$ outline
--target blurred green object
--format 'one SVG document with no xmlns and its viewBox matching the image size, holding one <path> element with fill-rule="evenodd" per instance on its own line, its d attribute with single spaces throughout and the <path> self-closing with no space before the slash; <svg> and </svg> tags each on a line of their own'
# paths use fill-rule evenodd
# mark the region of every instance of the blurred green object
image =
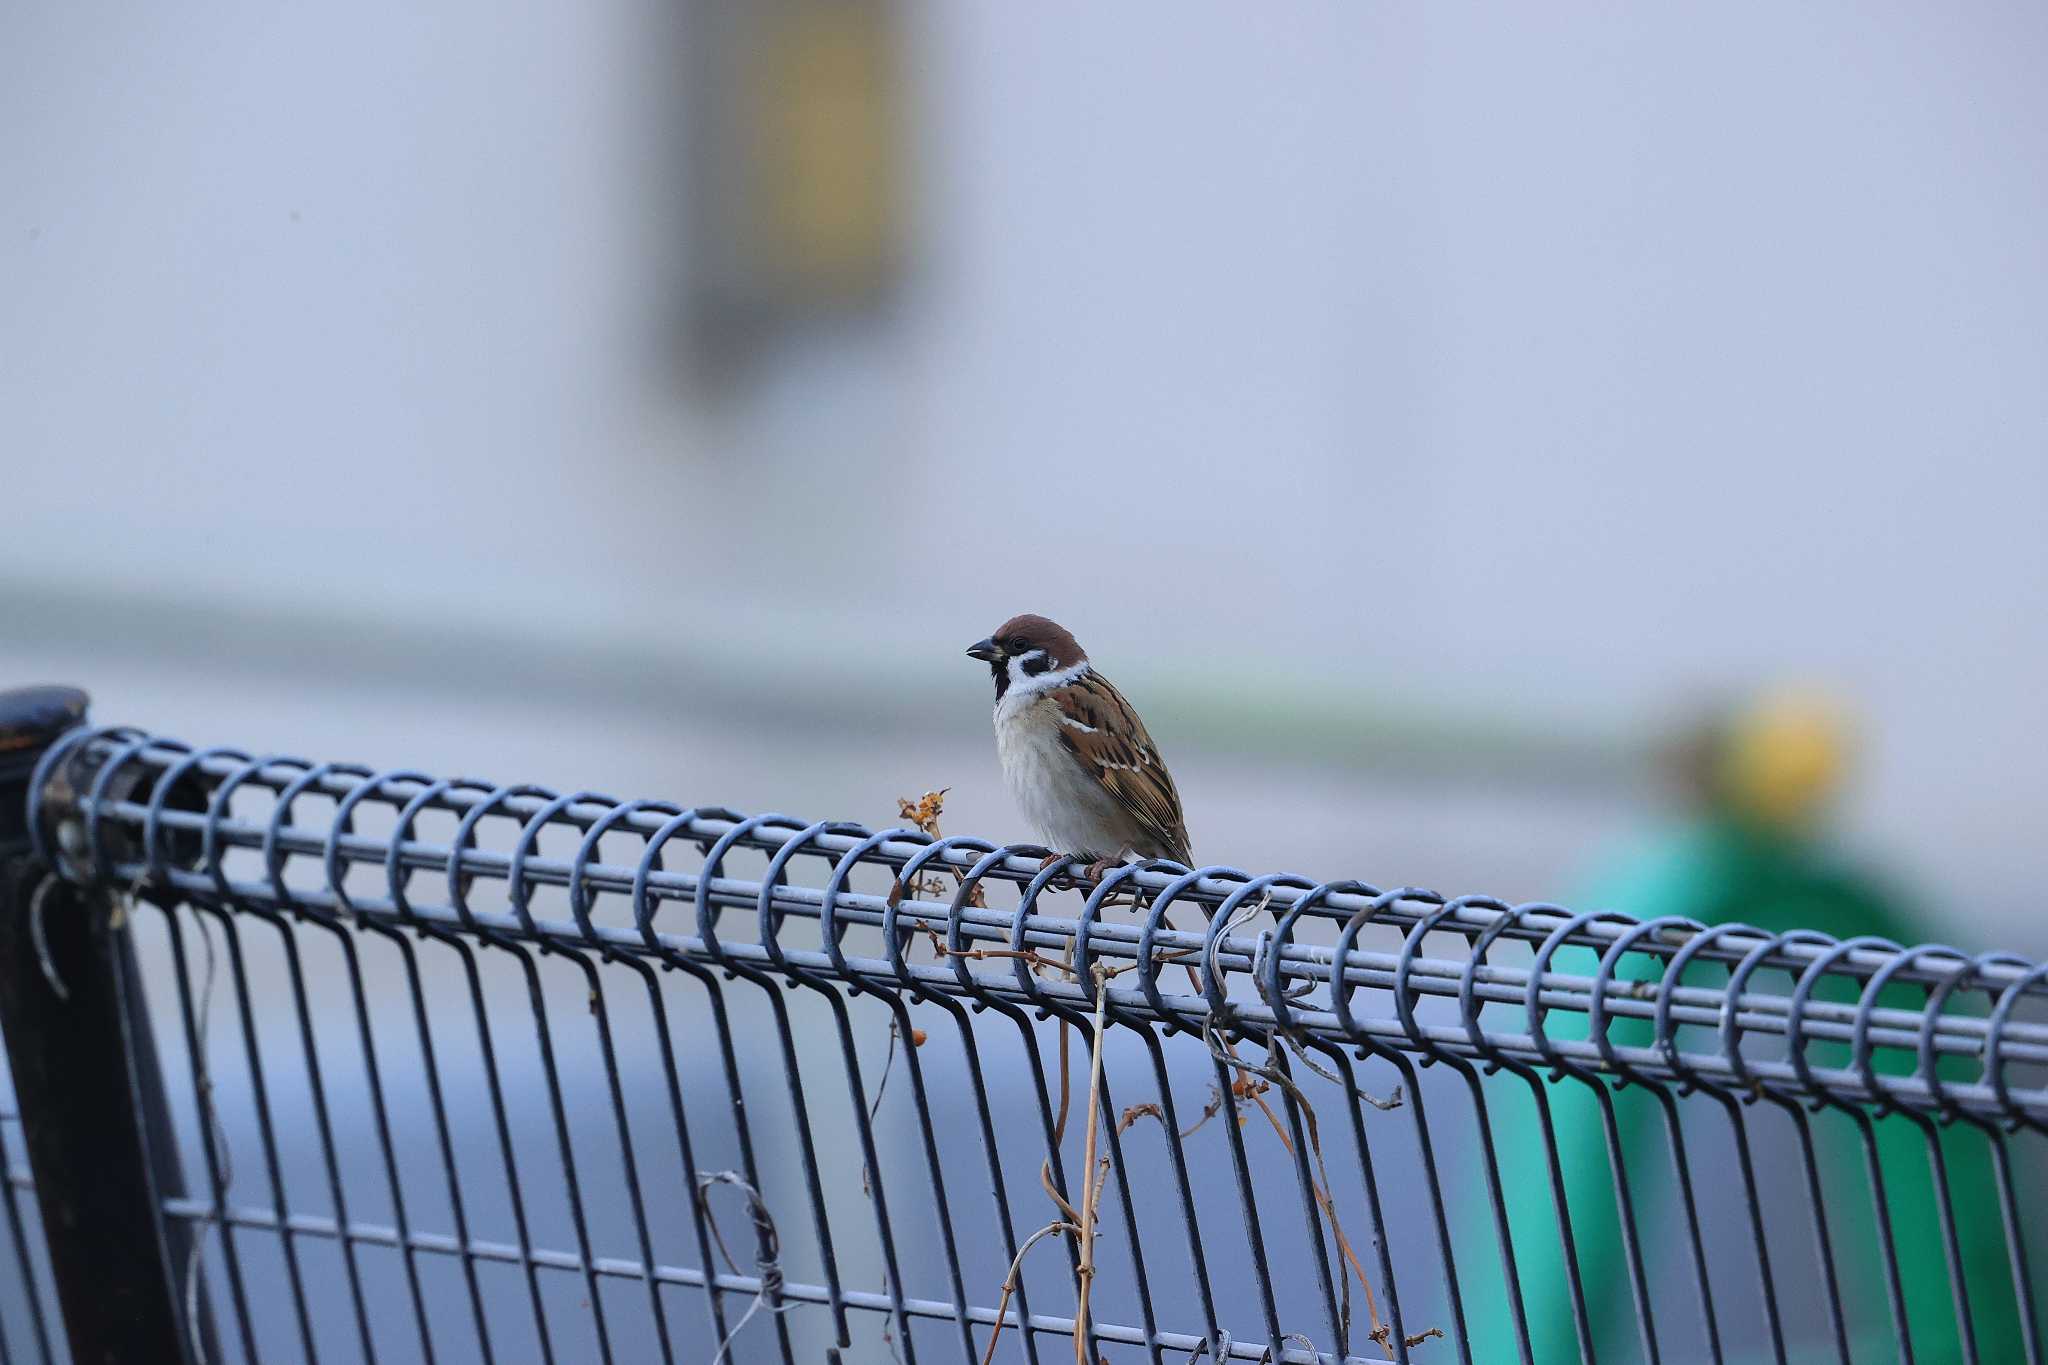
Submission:
<svg viewBox="0 0 2048 1365">
<path fill-rule="evenodd" d="M 1768 931 L 1815 929 L 1840 939 L 1873 934 L 1905 945 L 1924 941 L 1924 929 L 1900 892 L 1815 837 L 1845 769 L 1846 727 L 1825 703 L 1781 694 L 1701 723 L 1672 754 L 1692 815 L 1615 863 L 1574 902 L 1638 917 L 1684 916 L 1706 923 L 1743 922 Z M 1598 1099 L 1585 1084 L 1546 1085 L 1594 1348 L 1601 1360 L 1638 1359 L 1642 1349 Z M 1945 1254 L 1929 1142 L 1918 1124 L 1895 1118 L 1873 1125 L 1914 1358 L 1923 1364 L 1966 1360 Z M 1531 1100 L 1495 1112 L 1502 1174 L 1533 1359 L 1541 1365 L 1582 1359 L 1544 1147 Z M 1659 1117 L 1638 1091 L 1613 1091 L 1615 1117 L 1664 1359 L 1706 1359 L 1683 1218 Z M 1849 1341 L 1855 1359 L 1897 1359 L 1896 1338 L 1862 1143 L 1848 1118 L 1821 1112 L 1811 1120 Z M 2020 1329 L 1987 1143 L 1979 1130 L 1959 1125 L 1939 1131 L 1939 1149 L 1951 1188 L 1977 1350 L 1984 1361 L 2017 1358 Z M 1837 1359 L 1819 1278 L 1810 1212 L 1765 1207 L 1790 1361 Z M 1483 1199 L 1465 1211 L 1471 1242 L 1493 1260 L 1472 1260 L 1474 1360 L 1521 1358 Z M 1754 1265 L 1746 1258 L 1715 1257 L 1709 1244 L 1708 1271 L 1728 1361 L 1769 1360 Z M 1788 1126 L 1768 1116 L 1750 1128 L 1761 1193 L 1801 1187 L 1800 1158 Z M 1742 1199 L 1734 1164 L 1709 1165 L 1696 1138 L 1688 1144 L 1696 1197 L 1706 1218 Z M 1546 1026 L 1554 1037 L 1585 1037 L 1584 1019 L 1553 1016 Z M 1559 953 L 1557 971 L 1592 971 L 1590 949 Z M 1610 1030 L 1617 1043 L 1645 1044 L 1649 1029 L 1638 1021 Z M 1895 985 L 1881 1003 L 1918 1006 L 1921 992 Z M 1880 1071 L 1907 1070 L 1904 1057 L 1879 1054 Z M 1655 978 L 1654 966 L 1622 975 Z M 1840 1062 L 1817 1047 L 1815 1061 Z"/>
</svg>

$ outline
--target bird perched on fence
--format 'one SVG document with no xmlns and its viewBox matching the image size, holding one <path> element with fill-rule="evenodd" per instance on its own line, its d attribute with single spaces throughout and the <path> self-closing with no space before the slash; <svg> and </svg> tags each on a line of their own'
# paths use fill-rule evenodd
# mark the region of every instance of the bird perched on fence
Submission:
<svg viewBox="0 0 2048 1365">
<path fill-rule="evenodd" d="M 1180 799 L 1159 751 L 1130 703 L 1091 663 L 1070 632 L 1043 616 L 1027 614 L 1014 617 L 965 652 L 990 666 L 995 688 L 994 726 L 1004 779 L 1023 816 L 1049 848 L 1094 862 L 1094 873 L 1132 854 L 1193 864 Z"/>
</svg>

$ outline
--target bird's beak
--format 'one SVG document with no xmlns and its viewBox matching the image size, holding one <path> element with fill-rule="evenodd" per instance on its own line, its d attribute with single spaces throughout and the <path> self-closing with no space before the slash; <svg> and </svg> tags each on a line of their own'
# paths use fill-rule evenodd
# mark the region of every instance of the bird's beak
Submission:
<svg viewBox="0 0 2048 1365">
<path fill-rule="evenodd" d="M 1001 652 L 993 640 L 985 638 L 969 646 L 965 652 L 968 656 L 984 662 L 992 662 L 1001 657 Z"/>
</svg>

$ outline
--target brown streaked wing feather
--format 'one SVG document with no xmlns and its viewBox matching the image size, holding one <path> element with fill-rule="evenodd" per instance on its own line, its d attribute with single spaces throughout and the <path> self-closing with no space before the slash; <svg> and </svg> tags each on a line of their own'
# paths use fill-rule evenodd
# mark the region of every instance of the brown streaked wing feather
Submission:
<svg viewBox="0 0 2048 1365">
<path fill-rule="evenodd" d="M 1063 722 L 1057 729 L 1062 743 L 1168 855 L 1187 865 L 1192 862 L 1180 798 L 1160 755 L 1138 715 L 1121 693 L 1105 678 L 1091 670 L 1074 681 L 1047 694 L 1059 708 Z"/>
</svg>

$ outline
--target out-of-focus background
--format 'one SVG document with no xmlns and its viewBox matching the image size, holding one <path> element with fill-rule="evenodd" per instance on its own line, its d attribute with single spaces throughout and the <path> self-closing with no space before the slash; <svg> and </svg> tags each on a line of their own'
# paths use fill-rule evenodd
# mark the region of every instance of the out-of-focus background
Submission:
<svg viewBox="0 0 2048 1365">
<path fill-rule="evenodd" d="M 2048 14 L 2028 3 L 1658 9 L 851 3 L 415 7 L 373 3 L 258 14 L 238 6 L 14 5 L 0 22 L 0 679 L 83 684 L 100 716 L 207 741 L 885 823 L 899 796 L 950 784 L 949 830 L 1018 837 L 987 735 L 988 678 L 960 649 L 1016 610 L 1054 614 L 1139 703 L 1179 774 L 1200 858 L 1526 897 L 1561 896 L 1655 812 L 1652 752 L 1664 730 L 1713 701 L 1791 682 L 1833 697 L 1859 736 L 1840 826 L 1960 944 L 2039 950 L 2048 780 L 2048 252 Z"/>
</svg>

